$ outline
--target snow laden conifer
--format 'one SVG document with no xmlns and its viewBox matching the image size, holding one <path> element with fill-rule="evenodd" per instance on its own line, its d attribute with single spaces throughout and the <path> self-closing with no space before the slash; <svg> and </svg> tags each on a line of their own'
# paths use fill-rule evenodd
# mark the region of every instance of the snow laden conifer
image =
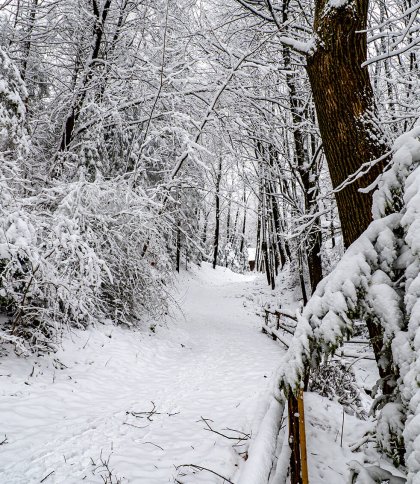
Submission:
<svg viewBox="0 0 420 484">
<path fill-rule="evenodd" d="M 420 266 L 420 125 L 395 140 L 392 167 L 381 176 L 378 189 L 375 193 L 373 210 L 374 220 L 368 228 L 349 248 L 334 270 L 318 286 L 311 299 L 298 317 L 298 324 L 290 347 L 281 367 L 279 375 L 280 386 L 288 392 L 297 389 L 307 370 L 318 366 L 322 359 L 332 354 L 348 335 L 352 335 L 355 320 L 371 321 L 377 334 L 369 334 L 373 345 L 380 344 L 380 358 L 377 362 L 380 376 L 376 386 L 376 396 L 372 411 L 377 413 L 376 438 L 379 445 L 398 464 L 405 462 L 409 471 L 408 478 L 410 483 L 420 484 Z"/>
</svg>

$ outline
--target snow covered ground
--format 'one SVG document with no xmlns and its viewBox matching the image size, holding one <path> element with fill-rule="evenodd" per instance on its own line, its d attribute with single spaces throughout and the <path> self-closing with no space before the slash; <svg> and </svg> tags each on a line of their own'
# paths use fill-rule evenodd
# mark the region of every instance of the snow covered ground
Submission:
<svg viewBox="0 0 420 484">
<path fill-rule="evenodd" d="M 166 482 L 193 483 L 219 483 L 224 481 L 209 470 L 235 481 L 238 470 L 245 460 L 239 454 L 247 449 L 247 441 L 228 439 L 207 429 L 205 419 L 214 430 L 238 439 L 247 434 L 254 435 L 266 410 L 272 375 L 283 352 L 282 348 L 259 331 L 261 322 L 255 315 L 254 301 L 263 290 L 264 282 L 253 275 L 242 276 L 220 268 L 215 272 L 205 263 L 202 269 L 182 274 L 178 287 L 178 302 L 183 311 L 165 325 L 157 325 L 155 334 L 107 326 L 102 326 L 86 331 L 74 331 L 66 337 L 58 353 L 39 357 L 18 358 L 12 354 L 0 358 L 0 441 L 7 439 L 0 447 L 0 483 L 15 484 L 47 483 L 53 484 L 119 482 L 162 484 Z M 210 469 L 200 471 L 191 467 L 176 467 L 191 464 Z M 104 465 L 108 462 L 111 475 Z"/>
<path fill-rule="evenodd" d="M 178 306 L 174 316 L 165 323 L 152 324 L 153 330 L 134 331 L 112 326 L 100 326 L 67 334 L 58 353 L 41 356 L 16 357 L 12 352 L 0 357 L 0 484 L 29 484 L 124 483 L 155 484 L 174 483 L 191 484 L 233 482 L 266 482 L 258 466 L 265 459 L 270 469 L 271 457 L 270 446 L 274 448 L 279 409 L 273 408 L 272 388 L 274 374 L 284 352 L 282 346 L 261 333 L 262 318 L 255 314 L 257 309 L 268 305 L 292 309 L 298 306 L 299 292 L 287 272 L 279 275 L 276 292 L 269 291 L 263 275 L 239 275 L 219 267 L 215 272 L 208 264 L 180 275 L 175 295 Z M 353 454 L 348 447 L 361 439 L 372 423 L 346 414 L 342 433 L 343 409 L 338 403 L 313 393 L 305 393 L 309 471 L 311 484 L 347 483 L 349 461 L 378 465 L 393 470 L 374 449 L 361 448 Z M 269 484 L 285 484 L 288 461 L 287 441 L 281 438 L 277 444 L 278 467 L 275 462 Z M 376 377 L 373 361 L 361 360 L 354 365 L 359 386 L 371 389 Z M 257 458 L 258 465 L 250 458 L 244 466 L 250 441 L 247 436 L 252 436 L 250 455 Z M 366 395 L 363 405 L 368 410 L 371 401 Z"/>
</svg>

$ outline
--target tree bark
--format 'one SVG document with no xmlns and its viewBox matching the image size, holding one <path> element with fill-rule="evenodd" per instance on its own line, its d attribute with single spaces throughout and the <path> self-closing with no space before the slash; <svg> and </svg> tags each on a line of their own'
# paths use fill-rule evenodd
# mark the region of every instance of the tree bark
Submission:
<svg viewBox="0 0 420 484">
<path fill-rule="evenodd" d="M 179 274 L 180 270 L 181 252 L 181 235 L 180 226 L 180 222 L 178 219 L 177 223 L 176 232 L 176 270 Z"/>
<path fill-rule="evenodd" d="M 288 88 L 289 94 L 290 109 L 293 123 L 293 133 L 295 157 L 295 162 L 302 184 L 305 214 L 310 214 L 317 211 L 318 205 L 316 193 L 316 177 L 314 171 L 317 155 L 316 151 L 313 154 L 313 160 L 309 164 L 309 157 L 307 149 L 305 149 L 305 135 L 301 128 L 305 113 L 304 107 L 301 99 L 299 96 L 296 74 L 286 73 L 286 83 Z M 306 244 L 306 256 L 312 293 L 314 292 L 318 284 L 323 278 L 321 255 L 321 235 L 318 228 L 319 222 L 319 218 L 315 223 L 307 237 Z M 283 56 L 285 68 L 292 69 L 291 56 L 291 52 L 288 46 L 283 46 Z M 282 13 L 284 25 L 288 20 L 290 0 L 284 0 Z"/>
<path fill-rule="evenodd" d="M 218 256 L 219 245 L 220 231 L 220 188 L 222 173 L 222 158 L 220 155 L 218 167 L 218 171 L 216 177 L 216 189 L 215 212 L 215 225 L 214 246 L 213 265 L 213 269 L 215 269 L 217 264 Z"/>
<path fill-rule="evenodd" d="M 245 242 L 246 227 L 247 209 L 247 203 L 245 186 L 244 185 L 243 200 L 244 212 L 241 236 L 240 245 L 240 253 L 243 254 Z"/>
<path fill-rule="evenodd" d="M 351 0 L 341 7 L 326 9 L 327 0 L 317 0 L 315 9 L 314 32 L 318 39 L 316 50 L 307 57 L 307 68 L 315 104 L 325 154 L 334 188 L 338 187 L 365 163 L 383 157 L 388 150 L 377 125 L 375 104 L 368 69 L 360 67 L 367 57 L 367 47 L 366 32 L 369 0 Z M 359 193 L 359 189 L 372 183 L 382 171 L 383 163 L 378 163 L 365 175 L 336 193 L 336 198 L 342 229 L 344 244 L 346 248 L 366 229 L 372 220 L 372 195 Z"/>
<path fill-rule="evenodd" d="M 87 62 L 84 75 L 79 86 L 65 122 L 59 151 L 65 151 L 69 145 L 73 140 L 74 134 L 74 130 L 78 120 L 86 97 L 88 86 L 93 77 L 93 68 L 99 56 L 100 51 L 104 34 L 104 28 L 108 13 L 111 6 L 112 0 L 106 0 L 102 10 L 100 10 L 97 0 L 92 0 L 92 7 L 93 17 L 95 20 L 93 32 L 93 42 L 91 55 Z"/>
</svg>

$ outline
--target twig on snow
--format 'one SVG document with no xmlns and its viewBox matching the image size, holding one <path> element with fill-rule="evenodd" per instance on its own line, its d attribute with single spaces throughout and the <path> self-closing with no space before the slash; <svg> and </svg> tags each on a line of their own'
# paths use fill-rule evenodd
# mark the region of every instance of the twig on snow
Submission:
<svg viewBox="0 0 420 484">
<path fill-rule="evenodd" d="M 142 443 L 143 445 L 145 444 L 149 444 L 154 446 L 162 450 L 163 451 L 165 450 L 160 446 L 149 441 L 147 441 Z"/>
<path fill-rule="evenodd" d="M 50 476 L 56 471 L 54 470 L 53 470 L 43 478 L 40 482 L 41 483 L 42 483 Z"/>
<path fill-rule="evenodd" d="M 128 411 L 126 412 L 127 416 L 129 414 L 137 418 L 146 418 L 150 421 L 153 421 L 152 417 L 155 415 L 162 415 L 164 414 L 170 417 L 178 414 L 181 412 L 172 412 L 174 413 L 166 412 L 157 412 L 155 402 L 151 401 L 153 408 L 149 411 L 144 411 L 140 412 Z"/>
<path fill-rule="evenodd" d="M 176 470 L 179 470 L 180 468 L 189 467 L 193 469 L 195 469 L 199 471 L 206 471 L 211 473 L 219 477 L 229 484 L 234 484 L 234 483 L 224 476 L 210 469 L 206 468 L 205 467 L 193 464 L 184 464 L 176 466 L 175 465 Z"/>
<path fill-rule="evenodd" d="M 250 435 L 243 432 L 228 428 L 222 430 L 227 430 L 233 432 L 237 432 L 243 435 L 241 436 L 230 436 L 220 432 L 212 428 L 208 422 L 212 422 L 212 420 L 210 419 L 206 419 L 201 416 L 200 420 L 196 421 L 198 422 L 203 421 L 206 426 L 205 430 L 210 431 L 227 439 L 232 440 L 238 440 L 237 444 L 242 441 L 250 439 Z"/>
<path fill-rule="evenodd" d="M 141 426 L 139 426 L 125 422 L 122 424 L 125 425 L 140 429 L 143 429 L 149 427 L 149 425 Z"/>
</svg>

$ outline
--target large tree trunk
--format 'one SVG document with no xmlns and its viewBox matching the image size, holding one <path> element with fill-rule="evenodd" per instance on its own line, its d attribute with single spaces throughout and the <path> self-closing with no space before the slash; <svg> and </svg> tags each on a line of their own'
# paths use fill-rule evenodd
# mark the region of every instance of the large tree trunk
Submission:
<svg viewBox="0 0 420 484">
<path fill-rule="evenodd" d="M 315 12 L 314 30 L 319 39 L 315 52 L 307 57 L 307 69 L 311 84 L 325 154 L 334 188 L 336 188 L 365 163 L 385 157 L 388 149 L 376 120 L 376 111 L 373 93 L 367 68 L 360 67 L 367 58 L 367 43 L 366 34 L 369 0 L 349 0 L 347 4 L 339 8 L 331 8 L 325 13 L 326 0 L 317 0 Z M 369 186 L 382 171 L 385 160 L 377 164 L 365 175 L 336 193 L 336 200 L 341 223 L 344 244 L 346 248 L 359 237 L 372 221 L 372 195 L 360 193 L 359 188 Z M 386 383 L 393 373 L 392 366 L 392 358 L 387 366 L 380 365 L 384 350 L 382 329 L 371 321 L 366 321 L 380 376 Z M 385 384 L 383 391 L 387 393 L 391 392 L 391 387 Z"/>
<path fill-rule="evenodd" d="M 364 163 L 380 158 L 386 153 L 387 147 L 376 124 L 373 93 L 367 68 L 360 67 L 367 57 L 367 48 L 366 33 L 359 33 L 366 29 L 369 0 L 351 0 L 339 8 L 329 8 L 328 12 L 325 11 L 327 0 L 317 0 L 315 9 L 314 32 L 318 39 L 316 51 L 307 57 L 307 70 L 310 81 L 326 158 L 334 188 L 338 187 Z M 372 183 L 380 173 L 383 164 L 379 163 L 364 176 L 336 193 L 336 198 L 342 229 L 344 245 L 348 247 L 368 226 L 372 220 L 372 195 L 359 193 L 359 187 L 365 187 Z"/>
</svg>

